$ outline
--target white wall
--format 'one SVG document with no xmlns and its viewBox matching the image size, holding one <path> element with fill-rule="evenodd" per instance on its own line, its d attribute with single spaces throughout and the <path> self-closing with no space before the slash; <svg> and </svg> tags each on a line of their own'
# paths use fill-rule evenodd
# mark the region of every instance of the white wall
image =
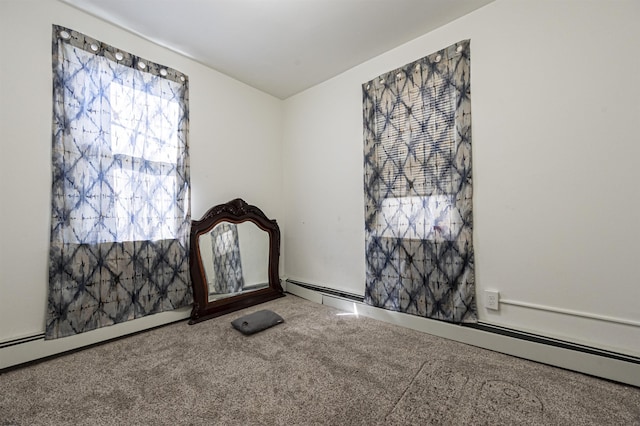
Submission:
<svg viewBox="0 0 640 426">
<path fill-rule="evenodd" d="M 285 268 L 288 278 L 359 294 L 364 292 L 364 219 L 361 84 L 377 76 L 463 39 L 471 38 L 471 76 L 473 126 L 474 238 L 479 316 L 484 321 L 640 356 L 640 288 L 637 270 L 640 235 L 640 193 L 637 170 L 640 147 L 637 134 L 640 117 L 640 60 L 638 53 L 640 3 L 635 0 L 536 0 L 499 0 L 452 23 L 382 55 L 285 101 L 284 120 L 284 192 L 287 230 L 285 236 Z M 628 321 L 629 325 L 502 304 L 499 312 L 487 311 L 481 303 L 485 288 L 499 290 L 501 298 Z"/>
<path fill-rule="evenodd" d="M 190 81 L 190 140 L 192 191 L 192 218 L 199 218 L 212 206 L 239 197 L 262 208 L 269 217 L 282 217 L 281 198 L 281 151 L 282 101 L 247 86 L 195 62 L 54 0 L 0 0 L 0 138 L 0 248 L 0 342 L 43 332 L 47 295 L 51 176 L 51 118 L 52 112 L 51 27 L 53 23 L 69 27 L 135 54 L 186 73 Z M 91 333 L 108 338 L 118 325 Z M 135 331 L 137 320 L 120 328 Z M 65 347 L 63 342 L 50 345 Z"/>
</svg>

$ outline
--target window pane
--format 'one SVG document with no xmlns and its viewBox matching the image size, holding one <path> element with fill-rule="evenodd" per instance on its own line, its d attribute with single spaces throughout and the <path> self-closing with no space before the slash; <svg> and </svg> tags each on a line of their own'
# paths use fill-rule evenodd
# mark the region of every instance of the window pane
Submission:
<svg viewBox="0 0 640 426">
<path fill-rule="evenodd" d="M 150 161 L 176 163 L 178 145 L 177 134 L 179 114 L 179 106 L 178 102 L 163 98 L 114 82 L 110 86 L 111 120 L 111 147 L 113 154 L 120 154 L 143 158 Z"/>
</svg>

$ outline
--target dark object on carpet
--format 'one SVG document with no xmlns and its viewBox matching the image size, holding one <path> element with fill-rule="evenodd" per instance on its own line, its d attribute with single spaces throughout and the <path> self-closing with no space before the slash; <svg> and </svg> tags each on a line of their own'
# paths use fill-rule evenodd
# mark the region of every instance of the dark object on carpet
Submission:
<svg viewBox="0 0 640 426">
<path fill-rule="evenodd" d="M 284 320 L 281 316 L 274 312 L 269 310 L 261 310 L 250 314 L 246 315 L 231 322 L 233 327 L 245 335 L 250 335 L 284 322 Z"/>
</svg>

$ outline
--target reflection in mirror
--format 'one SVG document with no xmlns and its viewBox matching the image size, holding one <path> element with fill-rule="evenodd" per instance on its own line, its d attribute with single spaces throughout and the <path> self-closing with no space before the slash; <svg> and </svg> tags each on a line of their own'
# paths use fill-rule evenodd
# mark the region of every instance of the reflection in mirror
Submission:
<svg viewBox="0 0 640 426">
<path fill-rule="evenodd" d="M 226 222 L 219 222 L 210 232 L 200 235 L 199 245 L 208 289 L 208 301 L 213 301 L 246 292 L 268 287 L 269 235 L 266 231 L 260 229 L 255 223 L 247 221 L 237 224 Z"/>
</svg>

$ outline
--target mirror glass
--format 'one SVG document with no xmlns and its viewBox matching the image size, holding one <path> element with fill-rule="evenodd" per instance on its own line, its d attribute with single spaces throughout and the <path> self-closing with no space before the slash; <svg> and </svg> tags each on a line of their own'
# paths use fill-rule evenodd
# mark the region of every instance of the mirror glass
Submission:
<svg viewBox="0 0 640 426">
<path fill-rule="evenodd" d="M 224 221 L 215 225 L 211 231 L 204 233 L 199 236 L 200 255 L 204 269 L 208 291 L 207 300 L 211 302 L 240 294 L 265 288 L 269 286 L 269 233 L 263 230 L 251 221 L 245 221 L 238 224 Z"/>
</svg>

